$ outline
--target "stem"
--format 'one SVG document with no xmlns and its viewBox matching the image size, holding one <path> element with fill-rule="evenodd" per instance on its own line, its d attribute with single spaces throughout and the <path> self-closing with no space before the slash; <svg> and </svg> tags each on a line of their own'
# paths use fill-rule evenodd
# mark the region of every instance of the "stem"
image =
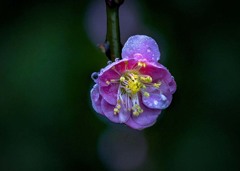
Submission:
<svg viewBox="0 0 240 171">
<path fill-rule="evenodd" d="M 119 16 L 119 9 L 120 5 L 125 1 L 123 0 L 105 0 L 106 4 L 107 22 L 107 31 L 105 43 L 106 47 L 108 47 L 106 51 L 106 54 L 108 58 L 112 61 L 116 60 L 114 59 L 116 58 L 120 58 L 121 56 L 121 52 L 122 46 L 120 38 Z"/>
</svg>

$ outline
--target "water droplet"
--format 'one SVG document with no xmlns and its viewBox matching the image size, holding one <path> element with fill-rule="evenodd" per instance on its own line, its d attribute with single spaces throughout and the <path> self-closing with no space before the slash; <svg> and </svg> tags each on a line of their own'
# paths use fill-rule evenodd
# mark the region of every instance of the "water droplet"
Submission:
<svg viewBox="0 0 240 171">
<path fill-rule="evenodd" d="M 158 101 L 156 100 L 153 101 L 155 107 L 156 106 L 158 105 Z"/>
<path fill-rule="evenodd" d="M 150 53 L 152 51 L 151 48 L 147 48 L 147 52 Z"/>
<path fill-rule="evenodd" d="M 167 99 L 167 97 L 165 95 L 161 94 L 160 95 L 160 96 L 162 100 L 162 101 L 166 101 Z"/>
<path fill-rule="evenodd" d="M 134 56 L 134 58 L 138 58 L 139 59 L 143 58 L 142 54 L 138 53 L 136 53 L 132 56 Z"/>
<path fill-rule="evenodd" d="M 108 61 L 107 63 L 108 65 L 112 64 L 112 61 Z"/>
<path fill-rule="evenodd" d="M 118 62 L 120 59 L 119 58 L 115 58 L 115 62 Z"/>
<path fill-rule="evenodd" d="M 98 73 L 96 72 L 95 72 L 93 73 L 92 73 L 91 77 L 95 82 L 98 77 Z"/>
</svg>

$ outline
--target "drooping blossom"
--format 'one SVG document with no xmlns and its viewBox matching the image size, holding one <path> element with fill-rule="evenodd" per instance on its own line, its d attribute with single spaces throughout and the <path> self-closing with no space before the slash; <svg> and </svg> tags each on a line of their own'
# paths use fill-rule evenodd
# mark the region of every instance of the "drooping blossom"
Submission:
<svg viewBox="0 0 240 171">
<path fill-rule="evenodd" d="M 172 95 L 176 90 L 176 84 L 173 77 L 168 70 L 168 69 L 159 63 L 160 55 L 159 49 L 157 43 L 150 37 L 143 35 L 136 35 L 129 38 L 122 49 L 122 59 L 114 62 L 108 65 L 100 71 L 94 80 L 96 84 L 94 86 L 91 91 L 91 98 L 93 107 L 97 113 L 101 114 L 106 117 L 111 121 L 117 123 L 123 123 L 135 129 L 139 129 L 140 130 L 153 125 L 156 121 L 162 110 L 168 107 L 172 100 Z M 93 76 L 96 76 L 95 72 Z"/>
</svg>

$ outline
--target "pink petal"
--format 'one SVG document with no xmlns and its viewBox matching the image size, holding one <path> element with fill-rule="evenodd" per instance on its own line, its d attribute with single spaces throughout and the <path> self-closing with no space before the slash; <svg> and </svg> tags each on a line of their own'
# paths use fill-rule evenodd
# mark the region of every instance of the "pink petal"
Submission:
<svg viewBox="0 0 240 171">
<path fill-rule="evenodd" d="M 165 78 L 162 78 L 166 84 L 168 84 L 171 94 L 173 94 L 176 90 L 176 83 L 173 76 L 171 74 L 167 68 L 162 65 L 158 63 L 156 63 L 157 67 L 161 68 L 165 68 L 166 72 L 167 71 L 164 77 Z"/>
<path fill-rule="evenodd" d="M 140 70 L 141 74 L 148 75 L 150 75 L 152 78 L 154 83 L 155 82 L 161 81 L 161 82 L 166 84 L 167 86 L 167 88 L 170 92 L 172 95 L 176 90 L 176 83 L 173 76 L 171 74 L 168 70 L 167 68 L 162 65 L 158 63 L 147 63 L 146 67 L 144 68 L 143 66 Z"/>
<path fill-rule="evenodd" d="M 122 50 L 122 58 L 125 59 L 125 58 L 127 59 L 136 58 L 137 60 L 141 59 L 145 59 L 150 62 L 157 62 L 160 58 L 160 52 L 157 44 L 155 40 L 150 37 L 143 35 L 137 35 L 130 37 L 125 44 Z"/>
<path fill-rule="evenodd" d="M 154 91 L 150 92 L 148 90 L 148 92 L 150 96 L 148 97 L 142 96 L 142 101 L 145 106 L 152 109 L 166 109 L 170 104 L 172 100 L 172 94 L 168 91 L 167 91 L 163 93 L 160 90 L 156 89 Z"/>
<path fill-rule="evenodd" d="M 125 123 L 130 117 L 130 111 L 128 111 L 125 109 L 121 108 L 119 114 L 118 112 L 119 118 L 120 123 Z"/>
<path fill-rule="evenodd" d="M 174 77 L 172 77 L 172 79 L 168 82 L 169 88 L 171 94 L 175 93 L 176 89 L 176 83 L 174 79 Z"/>
<path fill-rule="evenodd" d="M 156 121 L 161 112 L 161 110 L 155 109 L 150 109 L 146 107 L 142 104 L 141 107 L 143 109 L 143 113 L 142 113 L 138 116 L 134 116 L 132 115 L 126 123 L 126 125 L 127 125 L 133 128 L 138 129 L 140 130 L 153 125 Z"/>
<path fill-rule="evenodd" d="M 146 63 L 146 67 L 142 67 L 140 70 L 141 74 L 148 75 L 149 75 L 152 77 L 154 83 L 155 80 L 155 82 L 161 80 L 162 80 L 169 77 L 169 78 L 173 78 L 172 77 L 168 70 L 163 65 L 154 63 Z"/>
<path fill-rule="evenodd" d="M 140 125 L 145 126 L 153 125 L 160 114 L 161 112 L 161 110 L 154 109 L 150 109 L 146 107 L 143 105 L 141 105 L 142 110 L 143 108 L 143 113 L 142 113 L 138 116 L 132 116 L 132 118 L 136 123 Z"/>
<path fill-rule="evenodd" d="M 141 130 L 145 128 L 152 126 L 150 125 L 146 125 L 144 126 L 140 125 L 137 123 L 130 117 L 129 119 L 125 124 L 130 127 L 134 129 Z M 153 125 L 155 122 L 152 123 L 152 124 Z"/>
<path fill-rule="evenodd" d="M 129 69 L 133 68 L 133 64 L 134 66 L 137 62 L 137 61 L 133 59 L 131 60 L 125 59 L 124 59 L 114 62 L 102 69 L 98 76 L 98 84 L 101 86 L 107 86 L 109 85 L 105 82 L 112 80 L 110 79 L 119 79 L 121 77 L 122 73 Z"/>
<path fill-rule="evenodd" d="M 104 114 L 107 118 L 113 122 L 118 123 L 124 123 L 128 120 L 130 116 L 130 112 L 122 110 L 119 110 L 121 111 L 117 114 L 114 114 L 114 108 L 116 107 L 108 103 L 103 99 L 101 103 L 102 109 Z"/>
<path fill-rule="evenodd" d="M 111 84 L 107 86 L 100 86 L 99 90 L 101 95 L 102 95 L 102 96 L 108 103 L 112 105 L 116 105 L 117 103 L 117 96 L 119 85 L 120 84 Z"/>
<path fill-rule="evenodd" d="M 91 91 L 91 97 L 92 105 L 94 109 L 97 113 L 103 114 L 101 107 L 101 102 L 102 98 L 100 94 L 99 93 L 99 88 L 97 84 L 95 84 Z"/>
</svg>

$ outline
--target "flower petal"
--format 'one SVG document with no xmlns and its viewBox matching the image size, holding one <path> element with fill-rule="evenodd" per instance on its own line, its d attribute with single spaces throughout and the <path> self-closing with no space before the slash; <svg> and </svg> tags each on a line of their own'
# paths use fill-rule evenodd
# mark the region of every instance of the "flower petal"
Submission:
<svg viewBox="0 0 240 171">
<path fill-rule="evenodd" d="M 99 90 L 101 95 L 102 95 L 102 96 L 108 103 L 112 105 L 116 105 L 117 103 L 117 96 L 119 85 L 120 84 L 111 84 L 107 86 L 100 86 Z"/>
<path fill-rule="evenodd" d="M 148 97 L 142 96 L 142 100 L 144 105 L 149 108 L 154 109 L 166 109 L 170 104 L 172 100 L 172 94 L 168 91 L 167 91 L 163 93 L 158 89 L 153 90 L 155 91 L 149 92 L 148 92 L 150 96 Z"/>
<path fill-rule="evenodd" d="M 121 108 L 119 114 L 118 112 L 119 118 L 120 123 L 125 123 L 130 117 L 130 111 L 128 111 L 125 109 Z"/>
<path fill-rule="evenodd" d="M 99 88 L 97 84 L 95 84 L 90 93 L 91 95 L 92 107 L 93 105 L 94 110 L 98 113 L 103 114 L 101 107 L 101 102 L 102 98 L 100 94 L 99 93 Z"/>
<path fill-rule="evenodd" d="M 171 74 L 168 70 L 167 68 L 160 64 L 156 63 L 148 63 L 146 67 L 145 68 L 141 68 L 141 74 L 150 75 L 151 75 L 152 79 L 153 79 L 153 83 L 161 82 L 160 89 L 160 91 L 157 91 L 156 88 L 152 87 L 148 87 L 146 91 L 149 93 L 150 93 L 150 97 L 147 97 L 143 96 L 143 103 L 148 107 L 156 109 L 163 109 L 167 108 L 170 104 L 172 100 L 172 95 L 176 90 L 176 83 L 173 76 Z"/>
<path fill-rule="evenodd" d="M 121 110 L 120 111 L 118 114 L 114 114 L 114 108 L 116 107 L 110 104 L 106 101 L 103 99 L 101 103 L 102 109 L 104 114 L 107 118 L 113 122 L 118 123 L 124 123 L 128 120 L 130 116 L 130 112 L 128 111 L 124 111 L 123 109 Z"/>
<path fill-rule="evenodd" d="M 129 126 L 133 128 L 138 129 L 140 130 L 153 125 L 156 121 L 161 112 L 161 110 L 157 109 L 150 109 L 145 106 L 141 103 L 140 104 L 141 108 L 143 109 L 143 113 L 142 113 L 138 116 L 134 116 L 132 115 L 126 123 Z M 141 98 L 140 96 L 140 100 L 142 100 Z"/>
<path fill-rule="evenodd" d="M 141 74 L 146 75 L 150 75 L 152 77 L 153 81 L 154 82 L 155 82 L 166 79 L 172 79 L 172 77 L 170 73 L 167 68 L 160 64 L 154 63 L 146 63 L 146 67 L 142 67 L 140 70 Z"/>
<path fill-rule="evenodd" d="M 172 77 L 172 79 L 168 82 L 169 88 L 171 94 L 175 93 L 176 89 L 176 83 L 174 79 L 174 77 Z"/>
<path fill-rule="evenodd" d="M 134 129 L 141 130 L 150 126 L 152 125 L 146 125 L 144 126 L 140 125 L 137 123 L 130 117 L 129 119 L 125 124 L 130 127 Z M 155 122 L 152 123 L 152 124 L 153 125 Z"/>
<path fill-rule="evenodd" d="M 156 121 L 157 117 L 160 115 L 161 111 L 161 110 L 156 109 L 152 109 L 145 107 L 142 103 L 141 108 L 143 109 L 143 113 L 142 113 L 138 116 L 132 116 L 132 119 L 138 124 L 144 126 L 148 126 L 153 125 Z"/>
<path fill-rule="evenodd" d="M 122 73 L 126 71 L 127 69 L 131 69 L 137 62 L 136 60 L 132 59 L 131 60 L 125 59 L 121 59 L 123 60 L 119 60 L 115 62 L 114 62 L 102 69 L 98 76 L 98 84 L 101 86 L 108 86 L 107 81 L 109 81 L 113 79 L 118 79 L 120 78 Z"/>
<path fill-rule="evenodd" d="M 155 40 L 150 37 L 143 35 L 137 35 L 130 37 L 125 44 L 122 50 L 122 58 L 125 59 L 125 58 L 127 59 L 136 58 L 137 60 L 141 59 L 145 59 L 150 62 L 157 62 L 160 58 L 160 52 L 157 44 Z"/>
</svg>

